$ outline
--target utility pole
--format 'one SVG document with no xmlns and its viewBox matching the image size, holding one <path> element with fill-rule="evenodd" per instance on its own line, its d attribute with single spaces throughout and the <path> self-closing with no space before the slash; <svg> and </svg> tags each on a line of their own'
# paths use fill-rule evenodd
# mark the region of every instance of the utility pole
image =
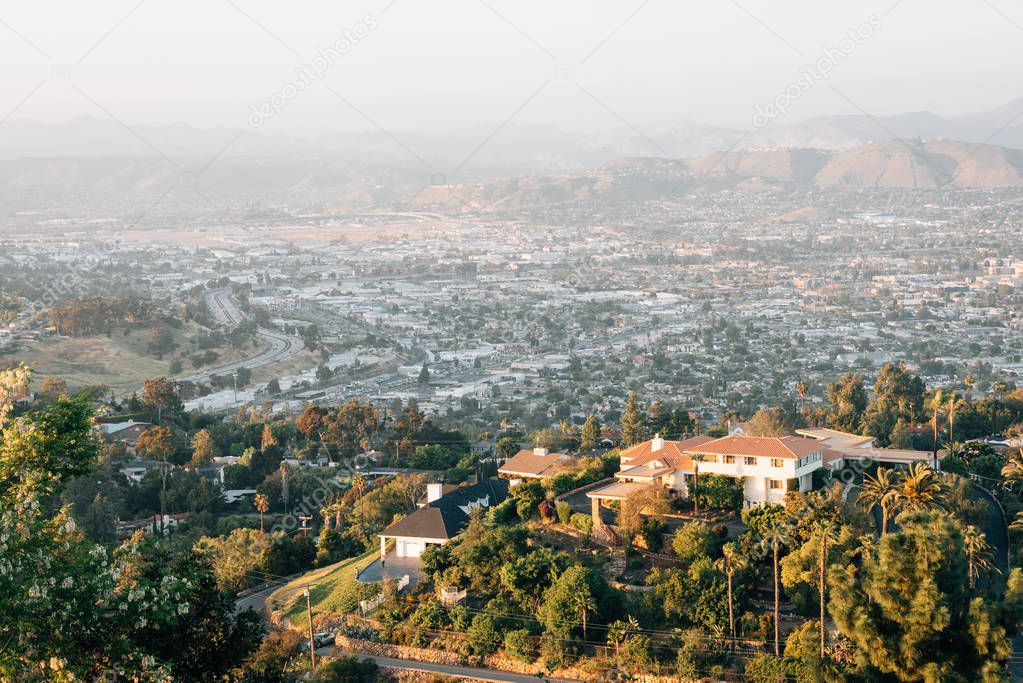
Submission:
<svg viewBox="0 0 1023 683">
<path fill-rule="evenodd" d="M 309 643 L 311 662 L 311 670 L 315 672 L 316 664 L 316 658 L 312 619 L 310 587 L 315 584 L 311 584 L 304 589 L 303 593 L 307 601 L 307 613 L 309 633 Z"/>
<path fill-rule="evenodd" d="M 303 537 L 308 539 L 308 529 L 307 522 L 311 520 L 313 516 L 307 515 L 299 515 L 299 519 L 301 522 L 301 529 L 303 532 Z"/>
</svg>

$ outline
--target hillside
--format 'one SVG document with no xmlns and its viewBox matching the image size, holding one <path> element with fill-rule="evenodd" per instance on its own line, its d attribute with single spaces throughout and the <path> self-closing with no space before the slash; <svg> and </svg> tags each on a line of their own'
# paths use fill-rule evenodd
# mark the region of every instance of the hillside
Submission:
<svg viewBox="0 0 1023 683">
<path fill-rule="evenodd" d="M 739 189 L 755 192 L 770 192 L 800 188 L 843 190 L 878 188 L 934 189 L 940 188 L 983 189 L 1023 187 L 1023 151 L 947 140 L 929 141 L 899 141 L 872 143 L 841 151 L 815 149 L 739 150 L 681 160 L 650 158 L 633 158 L 614 161 L 588 172 L 572 175 L 507 178 L 472 184 L 430 186 L 408 196 L 399 202 L 403 208 L 414 209 L 495 211 L 591 201 L 626 202 L 669 199 L 688 192 Z"/>
</svg>

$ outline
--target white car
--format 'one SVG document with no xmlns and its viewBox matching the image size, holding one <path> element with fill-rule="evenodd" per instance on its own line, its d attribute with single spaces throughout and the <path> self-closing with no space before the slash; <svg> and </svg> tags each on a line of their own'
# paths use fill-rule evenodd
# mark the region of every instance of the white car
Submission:
<svg viewBox="0 0 1023 683">
<path fill-rule="evenodd" d="M 322 632 L 314 634 L 313 639 L 314 644 L 317 648 L 326 646 L 327 645 L 333 645 L 335 641 L 335 634 L 331 632 Z"/>
</svg>

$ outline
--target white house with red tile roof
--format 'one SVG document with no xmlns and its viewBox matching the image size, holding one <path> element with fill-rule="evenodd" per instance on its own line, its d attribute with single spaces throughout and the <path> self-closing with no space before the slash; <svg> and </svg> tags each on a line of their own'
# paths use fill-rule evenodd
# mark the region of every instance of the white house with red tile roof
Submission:
<svg viewBox="0 0 1023 683">
<path fill-rule="evenodd" d="M 586 493 L 596 504 L 602 500 L 623 500 L 636 491 L 655 485 L 666 489 L 670 497 L 688 497 L 689 483 L 696 474 L 715 474 L 741 479 L 743 483 L 744 505 L 748 507 L 765 503 L 782 503 L 787 490 L 810 491 L 813 485 L 813 472 L 823 467 L 827 445 L 813 439 L 792 436 L 780 437 L 757 437 L 731 435 L 720 438 L 700 436 L 680 441 L 666 441 L 659 436 L 621 452 L 621 467 L 615 476 L 617 483 Z"/>
</svg>

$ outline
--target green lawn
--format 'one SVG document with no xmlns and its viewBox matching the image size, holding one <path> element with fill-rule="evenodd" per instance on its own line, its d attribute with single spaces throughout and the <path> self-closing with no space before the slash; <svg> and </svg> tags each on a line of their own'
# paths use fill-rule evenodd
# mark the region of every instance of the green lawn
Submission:
<svg viewBox="0 0 1023 683">
<path fill-rule="evenodd" d="M 376 585 L 358 583 L 355 577 L 358 571 L 372 562 L 380 552 L 374 549 L 360 556 L 315 570 L 293 580 L 273 592 L 267 602 L 274 611 L 281 611 L 283 618 L 296 628 L 302 629 L 308 627 L 306 604 L 302 589 L 309 584 L 315 584 L 310 590 L 313 615 L 328 613 L 340 614 L 350 612 L 358 606 L 358 601 L 373 596 L 379 589 Z"/>
</svg>

